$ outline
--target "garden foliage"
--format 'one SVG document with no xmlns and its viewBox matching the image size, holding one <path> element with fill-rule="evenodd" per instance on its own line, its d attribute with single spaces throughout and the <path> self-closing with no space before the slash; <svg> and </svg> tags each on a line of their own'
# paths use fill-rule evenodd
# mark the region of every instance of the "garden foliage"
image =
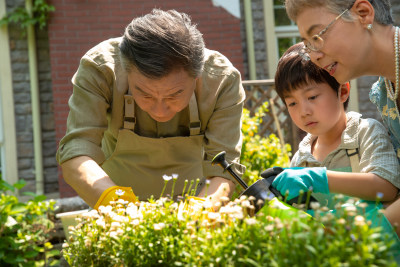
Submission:
<svg viewBox="0 0 400 267">
<path fill-rule="evenodd" d="M 53 222 L 48 218 L 54 209 L 55 201 L 45 201 L 46 196 L 40 196 L 27 192 L 25 193 L 33 198 L 25 203 L 19 201 L 18 197 L 9 193 L 14 193 L 25 185 L 25 182 L 22 180 L 12 186 L 0 178 L 0 266 L 51 266 L 59 262 L 53 258 L 59 255 L 59 251 L 53 249 L 53 245 L 48 241 L 50 232 L 54 228 Z"/>
<path fill-rule="evenodd" d="M 271 167 L 277 166 L 282 167 L 288 167 L 290 162 L 289 158 L 291 149 L 290 145 L 286 143 L 284 147 L 282 147 L 280 140 L 275 134 L 271 134 L 267 137 L 259 135 L 260 125 L 261 127 L 263 118 L 268 110 L 268 102 L 266 102 L 256 110 L 254 116 L 250 116 L 249 110 L 243 109 L 242 124 L 243 145 L 242 148 L 240 162 L 247 168 L 242 178 L 249 184 L 251 184 L 258 180 L 261 172 Z"/>
<path fill-rule="evenodd" d="M 78 218 L 78 225 L 69 229 L 70 238 L 63 245 L 63 256 L 71 266 L 358 266 L 396 266 L 390 253 L 391 244 L 381 235 L 380 228 L 371 228 L 363 216 L 356 214 L 354 210 L 345 208 L 337 212 L 335 216 L 329 213 L 321 217 L 322 212 L 326 213 L 326 208 L 314 206 L 314 219 L 299 210 L 288 216 L 282 216 L 282 210 L 275 207 L 269 202 L 254 216 L 255 206 L 264 203 L 254 203 L 254 199 L 243 196 L 232 201 L 228 198 L 221 198 L 219 212 L 210 211 L 211 204 L 207 201 L 188 206 L 185 198 L 179 197 L 184 202 L 175 202 L 165 197 L 147 202 L 129 203 L 121 199 L 106 207 L 100 206 L 99 211 L 93 210 Z M 257 180 L 261 171 L 273 166 L 288 166 L 290 147 L 282 148 L 278 139 L 273 135 L 266 137 L 259 136 L 258 129 L 267 106 L 265 103 L 256 113 L 255 117 L 250 117 L 249 112 L 244 109 L 243 126 L 243 147 L 241 161 L 248 168 L 243 177 L 249 185 Z"/>
<path fill-rule="evenodd" d="M 243 197 L 232 202 L 225 198 L 218 213 L 207 211 L 207 203 L 202 207 L 182 211 L 181 206 L 165 198 L 155 201 L 132 204 L 121 199 L 107 207 L 101 206 L 99 212 L 92 210 L 80 218 L 78 226 L 70 228 L 70 239 L 63 246 L 63 255 L 71 266 L 358 266 L 396 266 L 389 254 L 389 244 L 381 235 L 378 228 L 370 228 L 363 216 L 352 214 L 352 210 L 345 210 L 336 217 L 331 214 L 320 217 L 319 209 L 315 210 L 315 219 L 305 216 L 301 212 L 290 219 L 281 219 L 277 216 L 268 215 L 280 213 L 268 204 L 254 217 L 248 216 L 255 204 L 252 200 Z"/>
</svg>

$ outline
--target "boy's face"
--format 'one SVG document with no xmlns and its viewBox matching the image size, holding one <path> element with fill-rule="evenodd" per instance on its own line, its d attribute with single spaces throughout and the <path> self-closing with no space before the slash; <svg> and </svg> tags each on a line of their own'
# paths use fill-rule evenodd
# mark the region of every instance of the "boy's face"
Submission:
<svg viewBox="0 0 400 267">
<path fill-rule="evenodd" d="M 326 83 L 313 83 L 299 87 L 287 94 L 284 99 L 293 122 L 302 130 L 317 136 L 320 136 L 326 134 L 333 130 L 337 130 L 336 126 L 342 125 L 342 120 L 346 120 L 343 104 L 348 98 L 349 89 L 342 86 L 339 90 L 339 95 Z"/>
</svg>

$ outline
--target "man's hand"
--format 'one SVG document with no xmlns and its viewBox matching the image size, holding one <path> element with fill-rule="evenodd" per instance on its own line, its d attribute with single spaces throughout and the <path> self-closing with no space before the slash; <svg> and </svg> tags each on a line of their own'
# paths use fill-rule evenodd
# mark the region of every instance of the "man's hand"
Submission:
<svg viewBox="0 0 400 267">
<path fill-rule="evenodd" d="M 312 188 L 313 192 L 317 192 L 327 194 L 329 194 L 329 189 L 326 169 L 325 167 L 305 168 L 296 167 L 294 168 L 287 168 L 276 177 L 272 184 L 272 186 L 278 190 L 284 197 L 287 192 L 289 193 L 287 200 L 289 200 L 299 196 L 300 191 L 307 192 Z"/>
<path fill-rule="evenodd" d="M 207 197 L 211 202 L 214 210 L 218 210 L 220 206 L 216 205 L 216 204 L 220 202 L 220 198 L 223 197 L 230 197 L 233 192 L 235 188 L 235 184 L 231 181 L 225 178 L 219 177 L 212 177 L 210 178 L 209 179 L 209 185 L 204 186 L 198 196 L 198 197 L 203 198 L 204 198 L 206 193 L 207 193 Z"/>
<path fill-rule="evenodd" d="M 94 207 L 101 195 L 105 190 L 116 185 L 108 176 L 100 166 L 91 158 L 87 156 L 78 156 L 62 163 L 61 166 L 63 174 L 64 179 L 78 194 L 89 206 Z"/>
<path fill-rule="evenodd" d="M 101 206 L 108 206 L 111 201 L 115 201 L 119 199 L 122 199 L 131 202 L 136 202 L 137 199 L 131 187 L 112 186 L 104 191 L 98 200 L 93 209 L 97 209 Z"/>
</svg>

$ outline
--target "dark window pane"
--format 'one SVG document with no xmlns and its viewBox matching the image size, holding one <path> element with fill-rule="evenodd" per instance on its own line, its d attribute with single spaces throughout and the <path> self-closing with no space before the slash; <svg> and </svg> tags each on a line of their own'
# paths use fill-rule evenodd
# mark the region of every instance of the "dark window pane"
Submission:
<svg viewBox="0 0 400 267">
<path fill-rule="evenodd" d="M 280 58 L 283 54 L 288 48 L 296 43 L 301 41 L 302 40 L 298 37 L 289 37 L 285 38 L 279 38 L 278 40 L 279 52 L 279 56 Z"/>
<path fill-rule="evenodd" d="M 283 26 L 292 25 L 292 23 L 290 19 L 288 17 L 286 13 L 285 9 L 275 9 L 275 14 L 274 12 L 275 20 L 275 26 Z"/>
</svg>

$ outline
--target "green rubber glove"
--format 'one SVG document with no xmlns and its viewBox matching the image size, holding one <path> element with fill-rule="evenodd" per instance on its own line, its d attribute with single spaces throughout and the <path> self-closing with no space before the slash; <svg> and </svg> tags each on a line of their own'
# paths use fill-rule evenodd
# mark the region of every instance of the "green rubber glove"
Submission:
<svg viewBox="0 0 400 267">
<path fill-rule="evenodd" d="M 320 193 L 329 194 L 329 189 L 327 176 L 325 167 L 304 168 L 298 167 L 292 168 L 287 168 L 276 177 L 271 185 L 275 188 L 284 196 L 288 191 L 289 193 L 287 200 L 290 200 L 298 196 L 299 196 L 300 191 L 306 192 L 310 190 Z"/>
</svg>

